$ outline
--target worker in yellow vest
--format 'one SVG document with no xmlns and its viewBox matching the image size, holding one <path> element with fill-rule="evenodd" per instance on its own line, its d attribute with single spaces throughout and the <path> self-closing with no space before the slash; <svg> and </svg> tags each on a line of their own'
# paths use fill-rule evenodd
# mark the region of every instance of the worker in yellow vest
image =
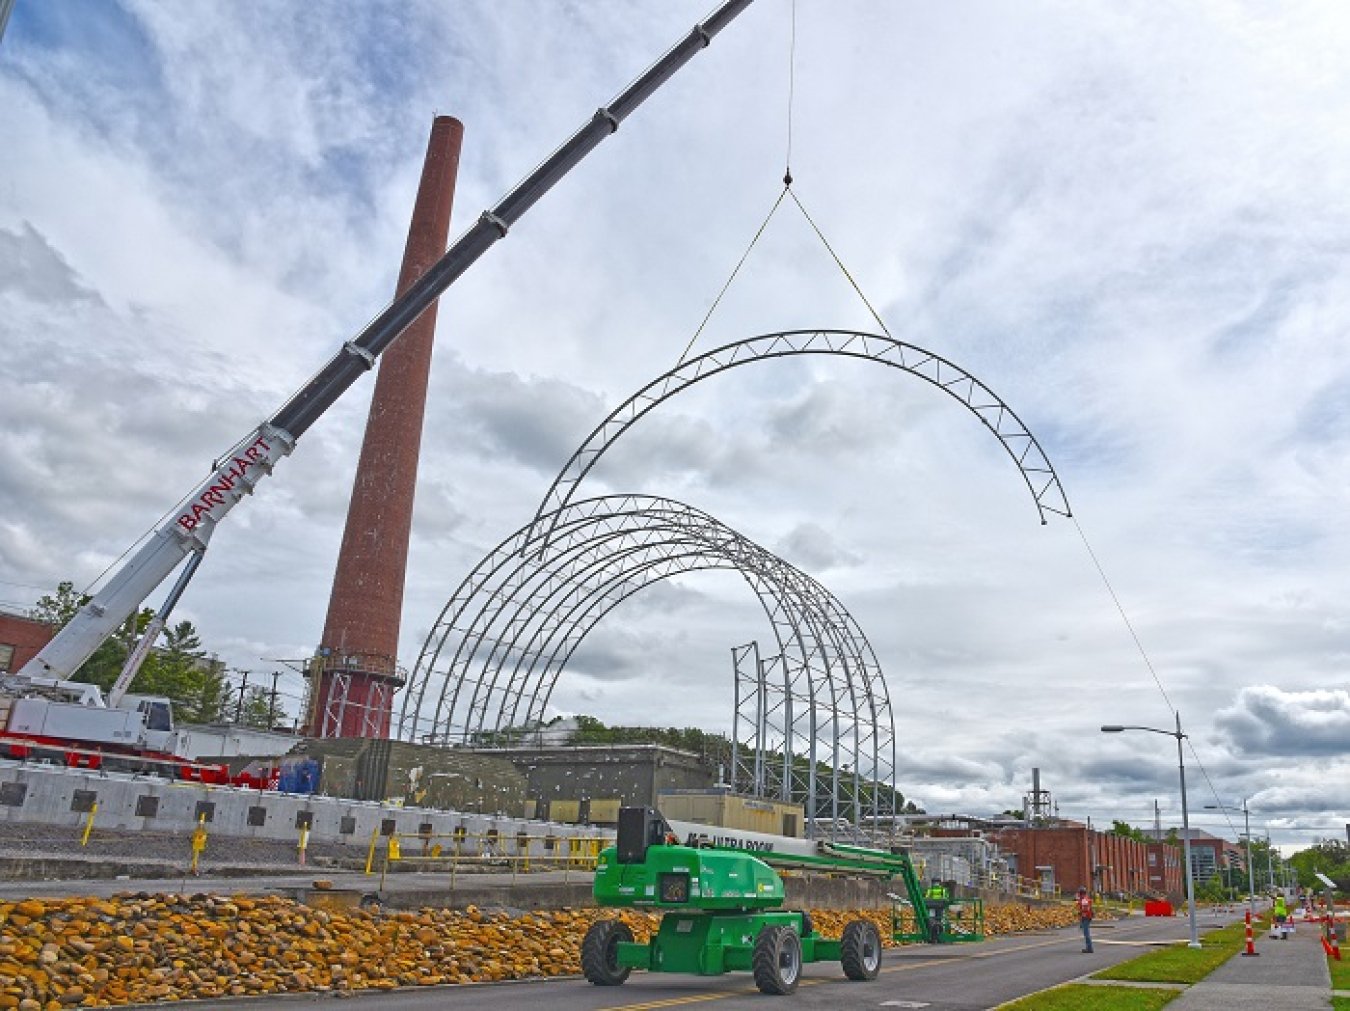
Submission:
<svg viewBox="0 0 1350 1011">
<path fill-rule="evenodd" d="M 928 889 L 924 894 L 925 903 L 929 916 L 930 941 L 937 943 L 945 928 L 945 918 L 950 896 L 947 889 L 937 878 L 933 878 Z"/>
</svg>

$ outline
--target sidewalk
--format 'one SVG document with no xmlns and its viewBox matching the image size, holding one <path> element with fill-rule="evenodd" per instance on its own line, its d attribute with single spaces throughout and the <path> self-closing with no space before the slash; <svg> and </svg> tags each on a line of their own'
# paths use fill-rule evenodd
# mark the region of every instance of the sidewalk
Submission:
<svg viewBox="0 0 1350 1011">
<path fill-rule="evenodd" d="M 1257 937 L 1255 946 L 1258 956 L 1236 955 L 1202 981 L 1191 986 L 1176 1000 L 1168 1005 L 1168 1011 L 1244 1011 L 1249 1008 L 1264 1011 L 1326 1011 L 1331 1001 L 1331 982 L 1318 926 L 1303 923 L 1288 941 Z"/>
</svg>

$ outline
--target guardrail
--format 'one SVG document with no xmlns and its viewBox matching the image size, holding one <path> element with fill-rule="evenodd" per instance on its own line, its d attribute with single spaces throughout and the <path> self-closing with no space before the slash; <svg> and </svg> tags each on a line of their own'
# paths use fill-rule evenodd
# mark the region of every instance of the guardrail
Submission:
<svg viewBox="0 0 1350 1011">
<path fill-rule="evenodd" d="M 970 884 L 974 887 L 1004 894 L 1015 898 L 1038 899 L 1055 899 L 1062 898 L 1062 890 L 1058 885 L 1046 886 L 1038 880 L 1004 872 L 990 872 L 975 867 L 972 871 Z"/>
<path fill-rule="evenodd" d="M 578 836 L 532 835 L 524 832 L 502 833 L 492 830 L 482 833 L 470 833 L 462 828 L 449 834 L 382 834 L 372 831 L 365 873 L 374 875 L 378 864 L 382 887 L 391 864 L 413 865 L 423 870 L 449 872 L 454 887 L 455 877 L 461 870 L 510 869 L 513 879 L 518 875 L 546 871 L 593 872 L 601 849 L 614 843 L 610 836 Z M 381 838 L 385 840 L 382 849 L 379 844 Z"/>
</svg>

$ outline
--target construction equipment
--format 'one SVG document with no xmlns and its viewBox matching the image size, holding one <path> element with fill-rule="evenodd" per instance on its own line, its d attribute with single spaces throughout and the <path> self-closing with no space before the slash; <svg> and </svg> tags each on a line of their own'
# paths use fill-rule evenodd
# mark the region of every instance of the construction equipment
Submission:
<svg viewBox="0 0 1350 1011">
<path fill-rule="evenodd" d="M 796 990 L 804 963 L 837 960 L 850 980 L 873 980 L 879 975 L 883 942 L 877 926 L 867 918 L 848 922 L 838 940 L 819 936 L 805 911 L 780 909 L 785 899 L 783 881 L 774 868 L 903 879 L 910 900 L 896 898 L 892 910 L 893 940 L 955 941 L 957 926 L 945 918 L 935 930 L 909 855 L 820 840 L 805 840 L 666 820 L 651 808 L 624 808 L 620 810 L 616 843 L 599 854 L 593 896 L 600 906 L 663 909 L 665 913 L 651 942 L 637 942 L 626 924 L 613 919 L 593 923 L 582 944 L 581 961 L 585 979 L 598 986 L 622 985 L 635 967 L 649 971 L 715 975 L 730 971 L 749 971 L 763 994 L 786 995 Z M 909 905 L 918 928 L 901 932 L 902 910 Z M 962 934 L 960 940 L 980 939 Z"/>
<path fill-rule="evenodd" d="M 75 768 L 150 772 L 168 778 L 209 783 L 226 783 L 230 779 L 227 766 L 197 762 L 181 757 L 178 737 L 173 725 L 170 700 L 164 697 L 123 694 L 113 703 L 93 684 L 44 678 L 31 679 L 22 674 L 0 675 L 0 757 L 40 761 Z"/>
<path fill-rule="evenodd" d="M 186 558 L 203 554 L 219 521 L 291 452 L 299 438 L 367 371 L 373 368 L 377 359 L 430 305 L 517 222 L 543 195 L 607 137 L 618 130 L 620 124 L 749 5 L 752 0 L 727 0 L 578 130 L 460 238 L 424 274 L 352 339 L 345 342 L 327 364 L 277 411 L 215 462 L 210 476 L 188 495 L 57 635 L 20 671 L 34 684 L 43 677 L 51 688 L 70 678 L 95 651 Z M 126 681 L 136 672 L 134 656 Z M 141 648 L 150 648 L 153 636 Z M 181 580 L 173 599 L 182 591 Z"/>
</svg>

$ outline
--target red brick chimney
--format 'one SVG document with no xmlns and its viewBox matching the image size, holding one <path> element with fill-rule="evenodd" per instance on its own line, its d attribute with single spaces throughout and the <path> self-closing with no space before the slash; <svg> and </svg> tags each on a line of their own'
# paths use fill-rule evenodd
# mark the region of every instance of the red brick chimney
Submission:
<svg viewBox="0 0 1350 1011">
<path fill-rule="evenodd" d="M 310 697 L 304 732 L 313 737 L 389 737 L 394 691 L 406 682 L 397 667 L 398 640 L 418 462 L 437 311 L 436 302 L 381 356 L 323 635 L 311 671 Z M 445 253 L 464 126 L 452 117 L 437 117 L 433 123 L 397 289 L 400 295 Z"/>
</svg>

